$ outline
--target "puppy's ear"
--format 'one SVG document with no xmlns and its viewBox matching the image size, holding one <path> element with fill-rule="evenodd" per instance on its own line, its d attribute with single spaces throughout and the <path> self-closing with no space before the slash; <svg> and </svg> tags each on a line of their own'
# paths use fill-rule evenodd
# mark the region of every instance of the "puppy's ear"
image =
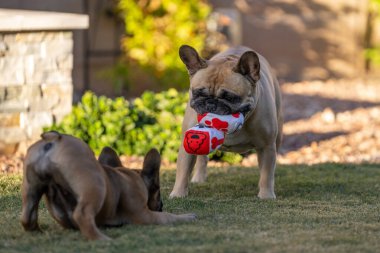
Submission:
<svg viewBox="0 0 380 253">
<path fill-rule="evenodd" d="M 148 206 L 150 210 L 155 211 L 162 211 L 162 207 L 163 205 L 160 192 L 160 180 L 159 169 L 160 171 L 161 158 L 159 152 L 155 149 L 151 149 L 145 156 L 143 164 L 143 168 L 140 174 L 147 188 L 148 192 Z"/>
<path fill-rule="evenodd" d="M 258 55 L 253 51 L 246 51 L 240 58 L 238 63 L 233 70 L 233 71 L 242 75 L 248 79 L 252 84 L 255 84 L 260 78 L 260 64 Z"/>
<path fill-rule="evenodd" d="M 63 137 L 62 136 L 59 132 L 55 131 L 47 131 L 49 132 L 45 132 L 41 134 L 41 138 L 46 141 L 52 141 L 59 140 Z"/>
<path fill-rule="evenodd" d="M 144 159 L 143 166 L 141 173 L 142 176 L 146 176 L 150 178 L 151 180 L 151 178 L 159 176 L 159 171 L 161 163 L 161 157 L 157 149 L 151 149 L 146 155 Z"/>
<path fill-rule="evenodd" d="M 100 155 L 99 156 L 98 160 L 100 164 L 107 165 L 114 168 L 117 167 L 122 167 L 122 164 L 120 159 L 116 152 L 112 148 L 108 147 L 104 147 L 102 150 Z"/>
<path fill-rule="evenodd" d="M 206 60 L 202 59 L 199 55 L 195 49 L 190 46 L 186 45 L 182 45 L 179 50 L 179 55 L 182 61 L 186 66 L 190 75 L 194 75 L 197 71 L 203 68 L 206 68 L 207 66 Z"/>
</svg>

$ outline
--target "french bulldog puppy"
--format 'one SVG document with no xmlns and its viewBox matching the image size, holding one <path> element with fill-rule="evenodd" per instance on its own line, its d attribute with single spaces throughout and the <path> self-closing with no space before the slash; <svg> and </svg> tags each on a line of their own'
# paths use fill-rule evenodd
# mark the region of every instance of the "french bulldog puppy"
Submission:
<svg viewBox="0 0 380 253">
<path fill-rule="evenodd" d="M 224 52 L 217 54 L 209 60 L 202 59 L 194 48 L 184 45 L 179 48 L 179 56 L 187 68 L 190 78 L 189 102 L 186 109 L 182 126 L 182 140 L 185 131 L 197 124 L 197 114 L 211 113 L 226 115 L 242 112 L 245 118 L 242 129 L 232 134 L 227 134 L 220 150 L 242 153 L 255 149 L 257 153 L 260 172 L 259 188 L 258 197 L 262 199 L 272 199 L 276 197 L 274 189 L 274 178 L 276 162 L 276 155 L 282 139 L 282 132 L 283 118 L 281 106 L 281 98 L 279 84 L 266 59 L 251 49 L 246 47 L 231 48 Z M 195 166 L 192 182 L 205 182 L 208 156 L 198 156 L 187 154 L 182 145 L 178 152 L 176 179 L 170 197 L 185 197 L 188 193 L 188 185 L 191 172 Z"/>
<path fill-rule="evenodd" d="M 114 168 L 109 166 L 100 164 L 87 144 L 75 137 L 52 131 L 42 134 L 42 139 L 33 144 L 28 150 L 24 163 L 22 189 L 22 206 L 21 223 L 26 231 L 40 230 L 38 223 L 38 208 L 41 197 L 45 194 L 45 201 L 49 212 L 56 221 L 65 228 L 79 229 L 87 239 L 96 240 L 105 240 L 110 239 L 100 231 L 98 227 L 105 226 L 118 226 L 129 223 L 136 224 L 165 224 L 180 221 L 190 221 L 195 219 L 195 214 L 184 214 L 178 215 L 165 212 L 151 211 L 148 206 L 148 190 L 146 184 L 140 175 L 134 171 L 119 167 Z M 153 148 L 145 157 L 143 171 L 157 171 L 160 166 L 160 154 Z M 159 210 L 159 206 L 152 208 Z"/>
<path fill-rule="evenodd" d="M 148 206 L 150 210 L 155 211 L 162 211 L 163 205 L 160 192 L 160 180 L 159 176 L 160 166 L 160 156 L 156 150 L 152 149 L 147 155 L 148 158 L 150 153 L 155 159 L 145 159 L 142 170 L 132 169 L 132 170 L 140 175 L 144 182 L 147 188 L 148 192 Z M 115 151 L 110 147 L 106 147 L 102 149 L 102 150 L 98 158 L 98 160 L 103 167 L 103 165 L 115 168 L 122 172 L 125 170 L 129 171 L 129 169 L 123 167 L 122 163 L 119 157 Z"/>
</svg>

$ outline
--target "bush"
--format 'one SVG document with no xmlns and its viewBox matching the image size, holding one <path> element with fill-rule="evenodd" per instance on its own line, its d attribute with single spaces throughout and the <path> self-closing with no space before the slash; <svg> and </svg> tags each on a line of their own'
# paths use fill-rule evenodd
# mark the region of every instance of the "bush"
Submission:
<svg viewBox="0 0 380 253">
<path fill-rule="evenodd" d="M 113 100 L 102 96 L 98 97 L 91 92 L 86 92 L 79 104 L 73 107 L 71 114 L 65 117 L 61 123 L 57 124 L 46 130 L 56 130 L 64 133 L 73 135 L 88 143 L 95 153 L 99 154 L 101 150 L 104 146 L 110 146 L 116 150 L 119 154 L 143 156 L 153 147 L 158 149 L 164 158 L 172 162 L 176 161 L 178 149 L 181 144 L 181 126 L 188 98 L 188 93 L 182 92 L 178 92 L 174 89 L 168 89 L 170 90 L 158 93 L 148 92 L 144 92 L 141 97 L 137 98 L 131 102 L 120 97 Z M 241 160 L 240 155 L 217 152 L 214 157 L 231 163 L 235 163 Z"/>
<path fill-rule="evenodd" d="M 140 65 L 146 72 L 155 77 L 160 84 L 165 86 L 169 85 L 179 88 L 187 88 L 187 73 L 178 55 L 178 49 L 183 44 L 189 44 L 199 50 L 203 50 L 206 33 L 206 19 L 209 14 L 211 9 L 207 4 L 205 0 L 161 0 L 153 1 L 131 0 L 120 0 L 118 6 L 120 12 L 125 24 L 125 29 L 126 35 L 122 41 L 122 47 L 127 57 Z"/>
</svg>

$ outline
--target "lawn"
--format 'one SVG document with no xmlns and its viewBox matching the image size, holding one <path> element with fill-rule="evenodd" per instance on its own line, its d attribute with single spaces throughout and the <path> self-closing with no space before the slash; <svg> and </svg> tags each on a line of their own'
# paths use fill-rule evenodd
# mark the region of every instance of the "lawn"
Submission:
<svg viewBox="0 0 380 253">
<path fill-rule="evenodd" d="M 199 216 L 196 222 L 159 226 L 154 225 L 146 226 L 129 225 L 119 228 L 105 229 L 105 233 L 114 239 L 109 242 L 90 242 L 83 239 L 79 232 L 61 229 L 51 218 L 44 207 L 40 211 L 40 224 L 45 233 L 24 233 L 18 220 L 21 208 L 20 187 L 21 177 L 16 175 L 8 176 L 0 175 L 0 252 L 119 252 L 267 252 L 380 252 L 380 165 L 361 165 L 323 164 L 311 166 L 278 166 L 276 177 L 276 185 L 277 201 L 263 201 L 256 198 L 258 178 L 259 174 L 257 168 L 251 169 L 238 167 L 210 168 L 208 182 L 203 184 L 191 185 L 189 198 L 168 200 L 167 197 L 174 182 L 175 170 L 163 170 L 161 183 L 164 199 L 164 209 L 175 213 L 194 212 Z"/>
</svg>

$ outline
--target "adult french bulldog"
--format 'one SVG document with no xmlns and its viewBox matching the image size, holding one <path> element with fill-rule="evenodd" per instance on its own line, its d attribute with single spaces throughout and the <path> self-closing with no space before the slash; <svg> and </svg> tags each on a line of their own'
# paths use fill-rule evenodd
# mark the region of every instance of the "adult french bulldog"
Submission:
<svg viewBox="0 0 380 253">
<path fill-rule="evenodd" d="M 221 150 L 242 153 L 255 149 L 257 153 L 260 171 L 259 190 L 258 197 L 262 199 L 275 199 L 274 184 L 274 179 L 277 151 L 281 142 L 283 121 L 280 90 L 278 82 L 265 58 L 247 47 L 232 48 L 216 55 L 209 60 L 202 59 L 194 48 L 184 44 L 179 50 L 179 55 L 190 75 L 190 81 L 189 100 L 182 125 L 182 138 L 185 131 L 191 127 L 197 124 L 197 114 L 202 114 L 208 112 L 224 115 L 240 112 L 244 114 L 246 120 L 241 130 L 235 133 L 227 135 Z M 192 182 L 205 182 L 208 156 L 198 156 L 187 154 L 181 144 L 178 155 L 176 178 L 170 197 L 185 197 L 188 193 L 188 183 L 191 172 L 195 166 Z"/>
<path fill-rule="evenodd" d="M 148 206 L 148 189 L 142 177 L 134 171 L 121 167 L 112 167 L 97 161 L 91 149 L 81 140 L 72 136 L 52 131 L 42 134 L 42 139 L 33 144 L 28 150 L 24 163 L 22 189 L 22 209 L 21 222 L 25 230 L 29 231 L 40 230 L 38 223 L 38 207 L 41 197 L 45 194 L 45 201 L 49 212 L 56 221 L 65 228 L 79 229 L 86 238 L 94 240 L 99 239 L 105 240 L 109 238 L 98 230 L 98 226 L 118 226 L 129 223 L 136 224 L 165 224 L 180 221 L 190 221 L 195 219 L 195 214 L 184 214 L 178 215 L 165 212 L 151 211 Z M 157 150 L 153 149 L 146 155 L 141 174 L 147 172 L 144 176 L 155 175 L 160 166 L 160 156 Z"/>
</svg>

